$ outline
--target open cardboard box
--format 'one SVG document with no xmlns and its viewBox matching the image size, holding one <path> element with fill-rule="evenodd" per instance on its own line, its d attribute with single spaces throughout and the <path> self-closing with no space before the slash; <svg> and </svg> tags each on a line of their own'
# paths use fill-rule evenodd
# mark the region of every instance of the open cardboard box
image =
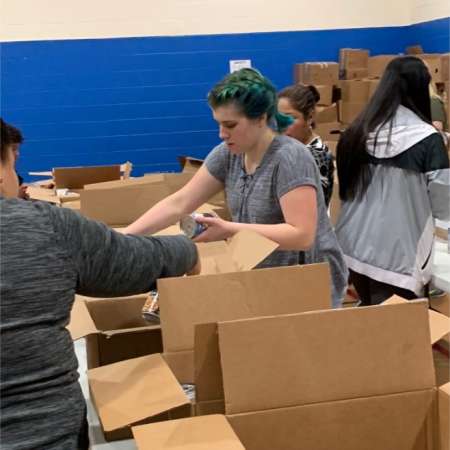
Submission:
<svg viewBox="0 0 450 450">
<path fill-rule="evenodd" d="M 246 450 L 359 450 L 366 448 L 373 450 L 431 450 L 436 443 L 437 433 L 435 410 L 436 392 L 430 342 L 428 307 L 426 301 L 412 301 L 399 304 L 389 304 L 372 307 L 310 312 L 280 316 L 248 319 L 197 325 L 196 330 L 195 365 L 196 373 L 197 412 L 205 412 L 200 406 L 224 400 L 226 417 Z M 158 435 L 161 431 L 160 426 L 150 425 L 138 430 L 138 449 L 146 449 L 153 438 L 153 429 Z"/>
<path fill-rule="evenodd" d="M 177 158 L 180 164 L 183 173 L 195 173 L 202 165 L 204 161 L 204 160 L 188 156 L 178 156 Z"/>
<path fill-rule="evenodd" d="M 119 180 L 121 176 L 121 165 L 110 165 L 108 166 L 96 166 L 74 167 L 53 168 L 53 177 L 56 189 L 66 188 L 71 190 L 74 189 L 83 189 L 86 184 L 90 184 L 104 182 L 114 180 Z"/>
<path fill-rule="evenodd" d="M 139 365 L 134 359 L 87 371 L 93 400 L 97 407 L 101 423 L 107 439 L 111 439 L 111 433 L 119 432 L 121 437 L 125 436 L 130 426 L 143 421 L 158 420 L 154 417 L 169 411 L 172 418 L 183 409 L 187 416 L 191 414 L 191 403 L 187 397 L 180 404 L 180 390 L 179 383 L 196 383 L 194 375 L 194 329 L 197 324 L 221 321 L 330 308 L 331 302 L 330 277 L 327 263 L 308 266 L 298 266 L 159 280 L 158 287 L 160 296 L 161 322 L 164 333 L 164 343 L 163 366 L 160 357 L 153 355 L 141 358 Z M 223 412 L 223 401 L 201 406 L 205 411 L 217 413 Z M 138 373 L 137 378 L 143 382 L 138 385 L 133 383 L 134 378 L 125 377 L 123 373 Z M 171 383 L 175 383 L 170 395 L 165 392 Z M 138 405 L 129 399 L 144 397 Z M 111 400 L 120 393 L 118 403 Z M 168 366 L 172 375 L 167 376 Z M 138 408 L 139 416 L 134 413 Z"/>
<path fill-rule="evenodd" d="M 151 325 L 142 318 L 142 308 L 146 299 L 146 294 L 127 297 L 101 299 L 78 296 L 74 303 L 71 314 L 71 318 L 68 328 L 74 341 L 86 336 L 87 365 L 88 369 L 150 354 L 162 352 L 162 342 L 160 325 Z"/>
</svg>

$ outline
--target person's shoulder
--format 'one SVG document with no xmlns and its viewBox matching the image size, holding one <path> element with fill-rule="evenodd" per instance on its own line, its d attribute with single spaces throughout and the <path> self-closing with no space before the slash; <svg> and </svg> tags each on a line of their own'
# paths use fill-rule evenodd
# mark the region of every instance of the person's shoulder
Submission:
<svg viewBox="0 0 450 450">
<path fill-rule="evenodd" d="M 275 138 L 276 140 L 275 144 L 277 149 L 276 154 L 276 159 L 280 162 L 287 162 L 289 163 L 293 161 L 297 163 L 306 162 L 310 161 L 314 162 L 313 158 L 311 154 L 306 145 L 295 139 L 284 135 L 280 135 Z"/>
</svg>

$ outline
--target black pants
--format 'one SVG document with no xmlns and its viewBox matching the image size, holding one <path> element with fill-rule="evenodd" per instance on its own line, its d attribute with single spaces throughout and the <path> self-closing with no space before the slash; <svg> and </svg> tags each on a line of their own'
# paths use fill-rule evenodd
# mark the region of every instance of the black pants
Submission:
<svg viewBox="0 0 450 450">
<path fill-rule="evenodd" d="M 378 281 L 356 272 L 350 270 L 350 281 L 354 286 L 358 294 L 360 301 L 359 306 L 364 306 L 377 305 L 383 302 L 392 296 L 397 295 L 408 300 L 415 299 L 419 297 L 412 291 Z"/>
</svg>

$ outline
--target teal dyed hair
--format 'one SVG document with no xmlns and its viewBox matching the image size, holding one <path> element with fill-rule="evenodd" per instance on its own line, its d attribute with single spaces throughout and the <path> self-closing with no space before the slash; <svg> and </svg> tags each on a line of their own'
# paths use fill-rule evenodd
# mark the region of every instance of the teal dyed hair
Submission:
<svg viewBox="0 0 450 450">
<path fill-rule="evenodd" d="M 272 83 L 257 70 L 249 68 L 244 68 L 228 75 L 211 90 L 208 95 L 208 102 L 212 109 L 232 103 L 236 106 L 241 113 L 250 119 L 257 119 L 267 113 L 267 119 L 269 124 L 276 123 L 276 130 L 280 132 L 284 131 L 294 121 L 291 117 L 278 112 L 277 105 L 277 93 L 275 88 Z"/>
</svg>

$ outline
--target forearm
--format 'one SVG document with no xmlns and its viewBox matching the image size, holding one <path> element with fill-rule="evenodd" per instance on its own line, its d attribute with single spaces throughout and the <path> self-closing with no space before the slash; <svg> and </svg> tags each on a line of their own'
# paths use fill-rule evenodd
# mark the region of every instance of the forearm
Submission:
<svg viewBox="0 0 450 450">
<path fill-rule="evenodd" d="M 173 194 L 158 203 L 135 221 L 123 230 L 124 234 L 145 235 L 149 235 L 166 228 L 174 224 L 185 214 L 189 213 L 191 211 L 185 211 L 185 208 L 176 194 Z"/>
<path fill-rule="evenodd" d="M 308 250 L 313 244 L 315 237 L 315 233 L 311 232 L 306 229 L 300 229 L 291 225 L 286 223 L 278 224 L 251 224 L 230 222 L 230 229 L 233 235 L 234 234 L 242 230 L 252 230 L 279 244 L 279 250 L 301 251 Z"/>
</svg>

